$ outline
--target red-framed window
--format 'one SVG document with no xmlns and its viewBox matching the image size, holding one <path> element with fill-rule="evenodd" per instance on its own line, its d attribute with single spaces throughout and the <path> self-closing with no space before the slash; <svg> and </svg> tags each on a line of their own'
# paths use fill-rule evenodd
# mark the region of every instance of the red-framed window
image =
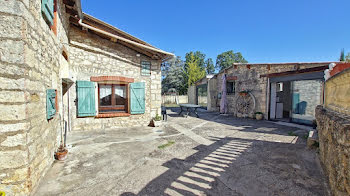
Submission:
<svg viewBox="0 0 350 196">
<path fill-rule="evenodd" d="M 100 114 L 107 113 L 129 113 L 129 85 L 127 84 L 109 84 L 99 83 L 98 86 L 98 109 Z"/>
</svg>

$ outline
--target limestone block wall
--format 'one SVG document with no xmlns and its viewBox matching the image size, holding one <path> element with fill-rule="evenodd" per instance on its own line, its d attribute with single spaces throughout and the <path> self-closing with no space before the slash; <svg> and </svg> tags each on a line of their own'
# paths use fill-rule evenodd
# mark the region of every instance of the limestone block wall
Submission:
<svg viewBox="0 0 350 196">
<path fill-rule="evenodd" d="M 63 6 L 58 6 L 58 35 L 54 34 L 41 15 L 41 0 L 22 1 L 20 0 L 12 0 L 10 1 L 0 1 L 0 113 L 1 117 L 0 122 L 0 190 L 4 191 L 8 195 L 28 195 L 38 184 L 39 180 L 44 174 L 53 161 L 53 154 L 58 145 L 57 138 L 59 127 L 59 119 L 57 114 L 51 121 L 46 121 L 46 89 L 51 88 L 57 89 L 59 95 L 61 91 L 59 75 L 59 59 L 62 47 L 68 44 L 67 31 L 68 24 L 64 14 Z M 60 5 L 62 1 L 58 1 Z"/>
<path fill-rule="evenodd" d="M 305 114 L 301 114 L 304 115 L 309 116 L 313 118 L 314 116 L 315 118 L 315 110 L 316 106 L 322 103 L 321 97 L 322 93 L 322 81 L 314 80 L 308 80 L 304 81 L 294 81 L 293 84 L 293 92 L 295 93 L 299 93 L 300 95 L 300 102 L 306 102 L 306 107 Z"/>
<path fill-rule="evenodd" d="M 321 106 L 316 107 L 316 116 L 318 133 L 319 137 L 320 157 L 322 163 L 325 171 L 327 173 L 330 185 L 333 195 L 340 196 L 350 195 L 350 117 L 341 113 L 333 111 L 327 108 Z"/>
<path fill-rule="evenodd" d="M 196 86 L 192 85 L 193 86 L 189 86 L 188 91 L 188 103 L 193 104 L 197 104 L 197 103 L 196 96 L 197 98 L 196 92 L 197 94 L 196 90 Z"/>
<path fill-rule="evenodd" d="M 71 88 L 71 101 L 72 126 L 73 130 L 99 130 L 135 126 L 147 126 L 152 118 L 157 114 L 161 115 L 161 73 L 160 68 L 161 62 L 158 60 L 154 60 L 142 54 L 138 55 L 138 52 L 122 45 L 100 37 L 89 32 L 83 31 L 74 26 L 71 26 L 70 37 L 70 63 L 72 71 L 76 77 L 77 80 L 83 80 L 90 81 L 90 76 L 120 76 L 134 78 L 135 82 L 145 82 L 145 87 L 146 109 L 145 113 L 140 115 L 132 115 L 128 117 L 100 118 L 91 117 L 85 118 L 77 118 L 76 114 L 77 114 L 75 102 L 76 98 L 76 88 L 75 83 Z M 151 76 L 141 76 L 141 61 L 151 61 Z"/>
<path fill-rule="evenodd" d="M 216 85 L 217 93 L 221 92 L 222 80 L 222 75 L 226 73 L 228 77 L 232 77 L 236 76 L 235 86 L 236 94 L 229 95 L 227 96 L 228 104 L 228 109 L 229 113 L 236 113 L 235 103 L 235 96 L 241 91 L 245 90 L 250 91 L 255 98 L 256 102 L 256 106 L 255 111 L 264 113 L 265 118 L 267 118 L 268 110 L 268 106 L 267 102 L 269 94 L 268 78 L 264 77 L 260 77 L 261 75 L 275 73 L 290 71 L 301 69 L 309 68 L 326 65 L 328 64 L 297 64 L 299 65 L 291 64 L 251 64 L 253 65 L 245 64 L 235 65 L 216 75 L 217 87 Z M 212 104 L 221 102 L 211 100 L 211 104 L 210 108 L 218 108 Z"/>
<path fill-rule="evenodd" d="M 320 147 L 320 158 L 328 177 L 332 192 L 335 195 L 350 195 L 350 114 L 349 110 L 350 102 L 349 96 L 350 88 L 350 69 L 347 69 L 328 79 L 325 84 L 325 106 L 318 106 L 316 109 L 316 116 Z"/>
<path fill-rule="evenodd" d="M 350 115 L 350 69 L 347 69 L 335 76 L 326 81 L 328 82 L 327 83 L 325 87 L 325 98 L 326 96 L 325 103 L 326 107 L 344 114 Z"/>
<path fill-rule="evenodd" d="M 217 81 L 216 77 L 214 77 L 208 80 L 208 88 L 207 93 L 208 91 L 207 98 L 207 102 L 208 102 L 207 106 L 207 110 L 210 111 L 219 111 L 219 107 L 218 109 L 217 104 L 218 99 L 217 98 L 218 92 L 217 85 Z"/>
</svg>

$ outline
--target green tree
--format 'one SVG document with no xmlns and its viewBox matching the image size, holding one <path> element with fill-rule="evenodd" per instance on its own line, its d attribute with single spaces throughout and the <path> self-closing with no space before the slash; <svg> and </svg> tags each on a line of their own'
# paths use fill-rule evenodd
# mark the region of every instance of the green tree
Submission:
<svg viewBox="0 0 350 196">
<path fill-rule="evenodd" d="M 344 49 L 342 49 L 341 52 L 340 56 L 339 61 L 345 61 L 345 58 Z"/>
<path fill-rule="evenodd" d="M 186 94 L 187 92 L 187 86 L 186 75 L 184 71 L 184 62 L 180 59 L 182 58 L 178 56 L 163 63 L 162 68 L 162 94 L 163 94 L 169 91 L 169 89 L 174 89 L 181 95 Z"/>
<path fill-rule="evenodd" d="M 248 61 L 244 58 L 240 52 L 238 52 L 234 53 L 233 50 L 232 50 L 221 53 L 217 56 L 216 63 L 216 68 L 220 70 L 220 71 L 228 67 L 232 66 L 233 63 L 248 63 Z"/>
<path fill-rule="evenodd" d="M 192 85 L 197 81 L 205 76 L 205 70 L 201 67 L 200 67 L 198 62 L 199 60 L 194 54 L 190 54 L 190 55 L 186 57 L 186 61 L 187 67 L 186 71 L 187 79 L 188 82 L 187 83 L 188 86 Z"/>
<path fill-rule="evenodd" d="M 193 59 L 191 58 L 194 58 L 197 62 L 198 66 L 202 69 L 205 69 L 205 59 L 206 55 L 199 51 L 194 51 L 196 52 L 191 51 L 191 52 L 186 53 L 185 60 L 185 69 L 187 69 L 188 65 L 188 61 Z"/>
<path fill-rule="evenodd" d="M 345 55 L 345 61 L 348 63 L 350 63 L 350 53 L 347 53 L 346 57 Z"/>
<path fill-rule="evenodd" d="M 205 61 L 206 73 L 207 74 L 214 74 L 215 70 L 214 64 L 212 59 L 210 58 L 209 58 Z"/>
</svg>

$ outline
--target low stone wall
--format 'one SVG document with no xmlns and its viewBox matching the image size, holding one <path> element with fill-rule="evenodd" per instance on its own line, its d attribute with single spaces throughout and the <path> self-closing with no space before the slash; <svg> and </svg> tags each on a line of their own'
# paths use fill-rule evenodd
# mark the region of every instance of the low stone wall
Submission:
<svg viewBox="0 0 350 196">
<path fill-rule="evenodd" d="M 180 103 L 180 104 L 183 103 L 188 103 L 188 96 L 186 95 L 175 96 L 173 95 L 164 95 L 162 96 L 163 104 L 177 104 L 177 102 Z M 176 100 L 177 98 L 177 101 Z"/>
<path fill-rule="evenodd" d="M 319 139 L 320 147 L 320 158 L 326 172 L 328 176 L 331 189 L 334 195 L 350 195 L 350 117 L 333 111 L 325 108 L 321 106 L 317 106 L 316 111 L 316 117 L 318 128 Z"/>
</svg>

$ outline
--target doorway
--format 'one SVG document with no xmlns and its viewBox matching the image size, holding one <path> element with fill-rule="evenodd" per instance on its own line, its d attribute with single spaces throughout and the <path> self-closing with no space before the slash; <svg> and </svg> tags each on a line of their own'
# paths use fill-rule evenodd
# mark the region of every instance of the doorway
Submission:
<svg viewBox="0 0 350 196">
<path fill-rule="evenodd" d="M 270 83 L 270 105 L 269 116 L 271 120 L 275 120 L 288 122 L 292 122 L 300 124 L 313 125 L 315 118 L 315 110 L 316 106 L 322 104 L 322 96 L 323 92 L 322 87 L 322 80 L 299 80 L 295 81 L 290 81 L 274 82 Z"/>
<path fill-rule="evenodd" d="M 207 109 L 207 103 L 208 105 L 207 98 L 207 89 L 208 85 L 207 84 L 204 84 L 196 86 L 196 90 L 197 100 L 196 100 L 198 105 L 202 106 L 202 108 Z"/>
</svg>

